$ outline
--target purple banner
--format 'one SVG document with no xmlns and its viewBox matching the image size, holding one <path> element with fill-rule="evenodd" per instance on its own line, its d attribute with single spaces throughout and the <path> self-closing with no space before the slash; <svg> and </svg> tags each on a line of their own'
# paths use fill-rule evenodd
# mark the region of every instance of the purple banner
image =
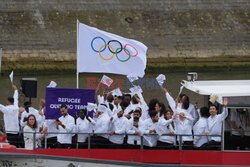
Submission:
<svg viewBox="0 0 250 167">
<path fill-rule="evenodd" d="M 45 118 L 48 119 L 56 119 L 60 117 L 61 115 L 60 108 L 61 104 L 66 104 L 68 107 L 68 113 L 72 116 L 74 117 L 76 111 L 78 116 L 79 115 L 79 111 L 85 107 L 83 106 L 86 106 L 88 102 L 94 103 L 95 99 L 95 90 L 93 89 L 84 89 L 64 88 L 46 88 L 46 107 Z M 93 112 L 89 112 L 89 116 L 93 117 Z"/>
</svg>

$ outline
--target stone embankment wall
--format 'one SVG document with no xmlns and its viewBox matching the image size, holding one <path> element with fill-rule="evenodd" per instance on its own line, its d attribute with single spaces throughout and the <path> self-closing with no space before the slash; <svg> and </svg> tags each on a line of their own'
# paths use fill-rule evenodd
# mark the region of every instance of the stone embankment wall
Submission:
<svg viewBox="0 0 250 167">
<path fill-rule="evenodd" d="M 141 41 L 148 46 L 148 54 L 149 62 L 160 64 L 166 60 L 165 62 L 180 62 L 191 59 L 195 62 L 203 58 L 206 60 L 212 60 L 231 61 L 250 61 L 250 0 L 143 0 L 10 0 L 6 1 L 0 0 L 0 47 L 3 48 L 3 67 L 20 67 L 26 65 L 36 67 L 51 66 L 65 62 L 65 66 L 71 66 L 75 64 L 76 56 L 76 19 L 85 24 L 119 35 Z"/>
</svg>

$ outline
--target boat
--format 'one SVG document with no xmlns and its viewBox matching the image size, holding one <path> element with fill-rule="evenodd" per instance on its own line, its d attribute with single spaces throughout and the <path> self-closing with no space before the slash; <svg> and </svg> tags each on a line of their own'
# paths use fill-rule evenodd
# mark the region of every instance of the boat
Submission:
<svg viewBox="0 0 250 167">
<path fill-rule="evenodd" d="M 224 136 L 222 133 L 222 147 L 220 151 L 202 150 L 181 150 L 181 146 L 176 150 L 133 149 L 93 149 L 89 148 L 85 149 L 35 149 L 31 150 L 0 148 L 0 165 L 3 166 L 62 166 L 68 167 L 99 166 L 106 166 L 110 167 L 115 166 L 167 166 L 165 165 L 174 166 L 246 166 L 250 166 L 250 151 L 230 150 L 224 150 Z M 192 79 L 188 81 L 182 80 L 182 86 L 191 91 L 199 94 L 203 96 L 205 105 L 208 105 L 209 101 L 209 96 L 216 94 L 217 96 L 217 103 L 221 103 L 223 98 L 229 98 L 230 102 L 228 106 L 230 108 L 250 108 L 250 80 L 223 80 L 201 81 L 197 81 Z"/>
</svg>

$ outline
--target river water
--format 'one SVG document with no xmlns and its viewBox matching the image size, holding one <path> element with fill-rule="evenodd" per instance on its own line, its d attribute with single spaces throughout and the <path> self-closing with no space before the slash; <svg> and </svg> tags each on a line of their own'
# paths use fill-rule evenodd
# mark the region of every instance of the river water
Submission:
<svg viewBox="0 0 250 167">
<path fill-rule="evenodd" d="M 29 78 L 33 77 L 37 78 L 38 83 L 37 92 L 37 98 L 32 99 L 33 106 L 36 107 L 38 102 L 40 98 L 45 98 L 45 93 L 46 87 L 52 80 L 57 83 L 57 87 L 72 88 L 76 88 L 76 74 L 59 74 L 57 75 L 32 75 L 14 76 L 14 82 L 20 89 L 20 80 L 23 78 Z M 144 78 L 136 82 L 135 83 L 140 85 L 143 89 L 143 93 L 144 97 L 147 102 L 152 98 L 157 98 L 161 101 L 167 104 L 166 99 L 160 88 L 154 79 L 158 76 L 158 73 L 149 73 L 144 76 Z M 198 80 L 250 80 L 250 71 L 239 71 L 235 72 L 231 71 L 224 72 L 202 72 L 198 73 Z M 167 87 L 174 97 L 176 97 L 179 91 L 181 81 L 186 79 L 187 72 L 171 72 L 167 73 L 163 73 L 166 75 L 166 80 L 163 87 Z M 102 74 L 81 74 L 79 77 L 79 88 L 95 88 L 98 84 L 98 79 L 101 79 Z M 6 97 L 12 96 L 13 92 L 11 88 L 10 78 L 6 75 L 1 77 L 0 78 L 0 104 L 6 104 Z M 118 86 L 122 88 L 121 90 L 125 92 L 129 92 L 128 88 L 132 86 L 126 79 L 126 77 L 120 75 L 116 75 L 106 74 L 110 77 L 114 79 L 114 86 L 111 86 L 111 90 L 112 89 Z M 203 106 L 203 97 L 194 93 L 184 89 L 183 92 L 189 95 L 192 103 L 196 103 L 197 101 L 199 107 Z M 24 97 L 20 92 L 19 103 L 20 107 L 23 103 L 29 99 Z"/>
</svg>

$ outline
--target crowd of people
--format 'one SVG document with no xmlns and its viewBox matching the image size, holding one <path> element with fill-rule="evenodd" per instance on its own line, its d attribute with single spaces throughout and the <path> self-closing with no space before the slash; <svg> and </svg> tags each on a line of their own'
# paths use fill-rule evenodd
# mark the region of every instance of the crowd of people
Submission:
<svg viewBox="0 0 250 167">
<path fill-rule="evenodd" d="M 39 103 L 39 107 L 36 109 L 32 107 L 30 102 L 25 102 L 21 108 L 18 103 L 18 88 L 13 84 L 14 96 L 8 98 L 6 106 L 0 104 L 0 110 L 3 114 L 4 120 L 4 125 L 8 142 L 16 147 L 28 149 L 41 148 L 46 144 L 47 148 L 88 148 L 88 140 L 91 140 L 91 148 L 121 148 L 138 149 L 142 145 L 147 149 L 175 149 L 180 145 L 185 149 L 217 150 L 221 147 L 223 122 L 228 116 L 228 99 L 224 98 L 222 106 L 222 112 L 218 114 L 219 109 L 217 105 L 212 104 L 208 107 L 197 108 L 190 102 L 189 97 L 185 94 L 180 94 L 175 100 L 171 95 L 166 88 L 162 88 L 162 91 L 165 95 L 169 105 L 167 106 L 156 98 L 151 99 L 149 103 L 146 103 L 141 92 L 137 92 L 118 94 L 112 92 L 104 91 L 101 93 L 97 93 L 97 100 L 96 107 L 93 108 L 94 112 L 93 118 L 89 117 L 87 109 L 81 109 L 79 113 L 79 117 L 74 117 L 68 114 L 68 108 L 66 104 L 61 104 L 60 111 L 62 116 L 55 120 L 45 120 L 45 100 L 41 99 Z M 230 117 L 232 126 L 232 137 L 236 142 L 234 148 L 239 147 L 246 150 L 249 146 L 249 141 L 245 138 L 247 127 L 249 123 L 248 111 L 238 108 L 237 112 L 233 112 Z"/>
</svg>

